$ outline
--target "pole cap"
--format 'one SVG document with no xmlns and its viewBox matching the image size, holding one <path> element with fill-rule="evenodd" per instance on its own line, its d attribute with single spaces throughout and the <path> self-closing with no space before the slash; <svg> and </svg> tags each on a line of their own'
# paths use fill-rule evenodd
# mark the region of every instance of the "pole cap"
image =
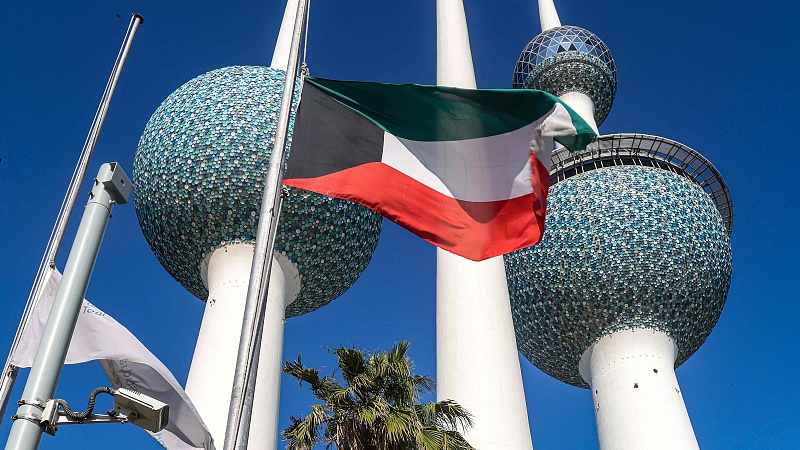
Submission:
<svg viewBox="0 0 800 450">
<path fill-rule="evenodd" d="M 102 184 L 107 191 L 114 197 L 114 201 L 118 204 L 126 204 L 132 191 L 132 183 L 117 162 L 110 162 L 102 165 L 98 173 L 96 180 L 98 184 Z"/>
</svg>

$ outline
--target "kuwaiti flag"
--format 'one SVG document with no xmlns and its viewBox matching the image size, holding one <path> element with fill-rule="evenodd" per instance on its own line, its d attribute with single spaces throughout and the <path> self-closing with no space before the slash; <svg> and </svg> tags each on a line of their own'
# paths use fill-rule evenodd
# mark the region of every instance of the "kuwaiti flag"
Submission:
<svg viewBox="0 0 800 450">
<path fill-rule="evenodd" d="M 571 150 L 581 150 L 596 137 L 589 125 L 557 98 L 542 91 L 528 90 L 471 90 L 446 87 L 341 81 L 305 77 L 284 184 L 363 204 L 441 248 L 472 260 L 482 260 L 536 244 L 543 234 L 553 138 Z"/>
</svg>

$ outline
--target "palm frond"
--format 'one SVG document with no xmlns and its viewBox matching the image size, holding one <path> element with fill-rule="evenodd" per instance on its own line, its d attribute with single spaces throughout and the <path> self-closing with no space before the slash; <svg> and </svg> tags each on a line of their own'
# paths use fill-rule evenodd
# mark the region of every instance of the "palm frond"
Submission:
<svg viewBox="0 0 800 450">
<path fill-rule="evenodd" d="M 304 365 L 301 360 L 301 355 L 299 355 L 295 361 L 285 363 L 283 372 L 296 378 L 301 385 L 304 382 L 308 383 L 311 388 L 315 389 L 318 385 L 320 381 L 319 372 L 317 369 L 309 368 Z"/>
<path fill-rule="evenodd" d="M 458 432 L 441 430 L 434 427 L 425 427 L 419 434 L 416 440 L 417 446 L 419 450 L 476 450 Z"/>
<path fill-rule="evenodd" d="M 412 375 L 412 382 L 415 386 L 417 391 L 420 393 L 430 393 L 434 392 L 436 386 L 435 381 L 431 378 L 426 376 L 418 375 Z"/>
<path fill-rule="evenodd" d="M 340 347 L 333 350 L 338 359 L 338 366 L 344 380 L 348 384 L 350 384 L 354 378 L 365 371 L 367 365 L 364 351 L 353 348 Z"/>
<path fill-rule="evenodd" d="M 449 400 L 420 404 L 420 395 L 435 391 L 435 382 L 429 377 L 413 374 L 413 364 L 408 355 L 409 343 L 401 340 L 388 351 L 377 351 L 369 354 L 362 350 L 344 347 L 328 350 L 338 358 L 338 369 L 333 376 L 320 377 L 319 371 L 305 366 L 299 356 L 295 362 L 287 362 L 283 370 L 298 379 L 301 385 L 308 385 L 316 398 L 323 403 L 312 406 L 312 412 L 302 419 L 292 418 L 292 423 L 283 432 L 284 439 L 289 441 L 288 450 L 312 450 L 313 446 L 323 444 L 327 449 L 346 450 L 474 450 L 460 433 L 473 425 L 471 414 L 456 402 Z M 342 381 L 336 376 L 338 371 Z"/>
<path fill-rule="evenodd" d="M 465 430 L 472 427 L 474 424 L 472 416 L 467 410 L 457 403 L 451 400 L 444 400 L 437 402 L 430 402 L 423 404 L 417 405 L 419 415 L 424 423 L 432 425 L 449 430 Z"/>
<path fill-rule="evenodd" d="M 424 427 L 417 435 L 415 440 L 417 448 L 420 450 L 442 450 L 444 443 L 444 435 L 441 430 L 439 430 L 433 427 Z"/>
<path fill-rule="evenodd" d="M 324 419 L 320 422 L 320 415 L 313 413 L 299 419 L 293 416 L 289 417 L 292 423 L 282 432 L 282 441 L 290 441 L 287 445 L 287 450 L 312 450 L 313 446 L 317 443 L 317 433 Z"/>
<path fill-rule="evenodd" d="M 385 425 L 388 441 L 393 444 L 398 444 L 404 442 L 412 441 L 416 435 L 421 429 L 415 410 L 412 406 L 406 405 L 401 407 L 392 407 L 385 418 Z"/>
</svg>

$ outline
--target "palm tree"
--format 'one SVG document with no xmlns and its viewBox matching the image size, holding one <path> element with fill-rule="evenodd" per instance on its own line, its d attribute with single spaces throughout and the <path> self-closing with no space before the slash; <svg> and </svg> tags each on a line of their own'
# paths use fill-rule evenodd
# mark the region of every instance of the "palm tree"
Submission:
<svg viewBox="0 0 800 450">
<path fill-rule="evenodd" d="M 296 361 L 285 363 L 284 372 L 296 378 L 301 386 L 305 383 L 322 403 L 313 405 L 311 413 L 304 417 L 291 417 L 292 422 L 282 433 L 288 450 L 309 450 L 320 444 L 340 450 L 475 450 L 458 431 L 473 426 L 471 414 L 454 401 L 448 400 L 437 402 L 420 403 L 420 395 L 434 391 L 434 381 L 429 377 L 412 374 L 413 365 L 407 354 L 409 342 L 400 342 L 390 350 L 369 355 L 365 351 L 342 347 L 330 350 L 338 359 L 338 368 L 344 383 L 333 376 L 320 377 L 319 370 L 304 366 L 299 355 Z"/>
</svg>

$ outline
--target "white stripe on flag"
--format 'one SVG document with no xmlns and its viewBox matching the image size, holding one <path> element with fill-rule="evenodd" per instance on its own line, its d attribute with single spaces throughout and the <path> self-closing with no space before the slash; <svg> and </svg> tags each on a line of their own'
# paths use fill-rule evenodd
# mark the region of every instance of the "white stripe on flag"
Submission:
<svg viewBox="0 0 800 450">
<path fill-rule="evenodd" d="M 509 133 L 481 138 L 457 141 L 416 141 L 399 138 L 385 132 L 382 162 L 444 195 L 460 200 L 476 202 L 485 202 L 511 199 L 529 194 L 531 189 L 530 145 L 534 130 L 530 125 Z"/>
<path fill-rule="evenodd" d="M 185 392 L 166 366 L 151 353 L 133 334 L 111 317 L 84 299 L 66 359 L 66 364 L 75 364 L 99 359 L 102 367 L 115 388 L 126 387 L 153 397 L 170 405 L 169 422 L 166 428 L 158 433 L 150 433 L 164 448 L 180 450 L 202 449 L 211 450 L 215 449 L 211 436 Z M 11 358 L 13 364 L 19 367 L 31 367 L 62 276 L 57 270 L 51 269 L 48 281 L 42 295 L 37 301 L 17 348 Z"/>
<path fill-rule="evenodd" d="M 556 104 L 551 111 L 537 121 L 519 129 L 499 135 L 458 141 L 416 141 L 397 137 L 385 132 L 382 162 L 443 195 L 460 200 L 474 202 L 484 202 L 508 200 L 530 194 L 533 190 L 531 183 L 531 150 L 540 162 L 549 171 L 553 136 L 577 134 L 568 112 L 562 105 Z"/>
</svg>

